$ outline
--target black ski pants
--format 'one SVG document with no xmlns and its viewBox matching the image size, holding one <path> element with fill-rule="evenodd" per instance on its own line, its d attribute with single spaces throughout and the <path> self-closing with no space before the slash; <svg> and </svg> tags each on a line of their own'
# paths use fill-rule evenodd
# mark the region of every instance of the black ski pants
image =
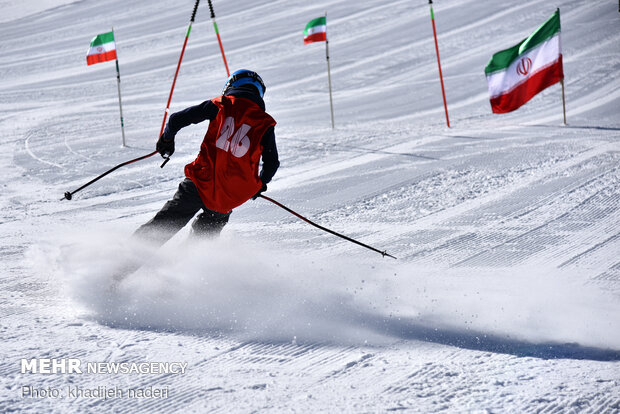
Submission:
<svg viewBox="0 0 620 414">
<path fill-rule="evenodd" d="M 177 191 L 174 195 L 151 220 L 140 227 L 135 231 L 134 236 L 156 244 L 161 245 L 171 238 L 191 220 L 198 211 L 203 210 L 192 224 L 192 235 L 211 237 L 218 236 L 229 219 L 230 213 L 220 213 L 206 208 L 199 196 L 197 189 L 193 182 L 186 178 L 180 183 Z"/>
</svg>

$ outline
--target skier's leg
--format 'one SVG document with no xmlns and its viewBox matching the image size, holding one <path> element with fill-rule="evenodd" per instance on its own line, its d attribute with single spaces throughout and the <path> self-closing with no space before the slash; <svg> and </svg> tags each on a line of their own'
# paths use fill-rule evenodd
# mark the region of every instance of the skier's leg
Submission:
<svg viewBox="0 0 620 414">
<path fill-rule="evenodd" d="M 148 241 L 158 245 L 161 245 L 174 236 L 180 229 L 184 227 L 199 210 L 204 207 L 197 190 L 195 186 L 191 180 L 186 179 L 179 184 L 179 188 L 175 194 L 151 220 L 140 227 L 135 231 L 134 236 Z"/>
<path fill-rule="evenodd" d="M 202 213 L 196 218 L 192 224 L 192 236 L 205 237 L 215 237 L 219 235 L 221 231 L 228 221 L 231 213 L 221 213 L 205 208 L 204 208 Z"/>
</svg>

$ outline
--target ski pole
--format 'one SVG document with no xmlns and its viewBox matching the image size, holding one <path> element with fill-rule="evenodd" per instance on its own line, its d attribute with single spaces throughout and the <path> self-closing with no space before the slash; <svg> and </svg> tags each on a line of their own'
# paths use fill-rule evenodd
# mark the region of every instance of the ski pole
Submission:
<svg viewBox="0 0 620 414">
<path fill-rule="evenodd" d="M 160 133 L 160 137 L 162 135 L 164 130 L 169 109 L 174 89 L 179 71 L 184 54 L 193 23 L 194 21 L 198 6 L 200 0 L 196 0 L 186 35 L 177 66 L 174 77 L 168 100 L 164 115 Z"/>
<path fill-rule="evenodd" d="M 75 190 L 65 192 L 64 196 L 61 201 L 65 199 L 71 200 L 73 195 L 114 171 L 122 167 L 133 163 L 150 157 L 158 153 L 158 150 L 148 154 L 119 164 L 98 176 L 93 179 Z M 165 159 L 161 166 L 162 169 L 170 159 L 169 155 L 165 154 L 164 159 Z"/>
<path fill-rule="evenodd" d="M 296 212 L 275 200 L 271 198 L 261 194 L 260 193 L 259 197 L 271 202 L 304 221 L 309 224 L 324 231 L 341 238 L 376 252 L 382 254 L 383 257 L 387 256 L 392 258 L 397 260 L 397 258 L 389 254 L 385 251 L 382 251 L 346 236 L 324 227 L 315 223 Z"/>
</svg>

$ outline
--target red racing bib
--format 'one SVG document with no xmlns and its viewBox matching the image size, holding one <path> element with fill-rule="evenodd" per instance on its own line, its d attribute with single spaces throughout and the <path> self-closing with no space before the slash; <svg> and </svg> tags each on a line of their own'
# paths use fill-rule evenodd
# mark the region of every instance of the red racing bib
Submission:
<svg viewBox="0 0 620 414">
<path fill-rule="evenodd" d="M 207 208 L 222 213 L 227 213 L 245 202 L 257 193 L 262 185 L 259 175 L 259 165 L 262 152 L 261 140 L 268 128 L 276 125 L 276 121 L 255 103 L 249 99 L 231 96 L 220 96 L 211 101 L 220 108 L 217 116 L 209 125 L 197 157 L 193 162 L 185 166 L 185 175 L 196 185 L 201 199 Z"/>
</svg>

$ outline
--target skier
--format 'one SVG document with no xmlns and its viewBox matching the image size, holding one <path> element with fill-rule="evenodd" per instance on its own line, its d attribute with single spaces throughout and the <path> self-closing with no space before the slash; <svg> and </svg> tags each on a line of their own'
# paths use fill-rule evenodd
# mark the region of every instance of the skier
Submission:
<svg viewBox="0 0 620 414">
<path fill-rule="evenodd" d="M 152 219 L 137 229 L 133 235 L 159 245 L 165 243 L 190 221 L 198 211 L 203 210 L 192 224 L 192 234 L 200 236 L 217 236 L 228 221 L 232 210 L 250 199 L 255 199 L 264 191 L 279 167 L 279 162 L 274 131 L 276 122 L 265 110 L 263 98 L 266 88 L 260 76 L 252 71 L 243 69 L 235 72 L 229 77 L 220 96 L 172 114 L 156 146 L 156 150 L 165 158 L 173 154 L 175 149 L 175 136 L 183 127 L 209 120 L 209 126 L 196 159 L 185 167 L 185 178 L 174 195 Z M 259 174 L 259 164 L 262 158 L 262 168 Z"/>
</svg>

